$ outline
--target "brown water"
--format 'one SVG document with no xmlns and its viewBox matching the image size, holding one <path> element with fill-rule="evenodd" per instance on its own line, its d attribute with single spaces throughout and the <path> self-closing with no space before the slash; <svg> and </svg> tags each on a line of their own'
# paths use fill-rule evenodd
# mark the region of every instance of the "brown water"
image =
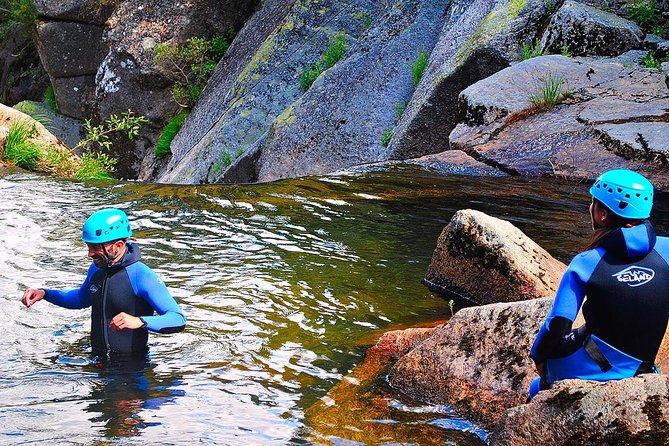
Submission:
<svg viewBox="0 0 669 446">
<path fill-rule="evenodd" d="M 367 363 L 346 380 L 341 380 L 363 361 L 366 350 L 386 330 L 447 319 L 451 313 L 445 300 L 430 293 L 421 283 L 438 236 L 456 209 L 473 208 L 511 221 L 557 257 L 567 262 L 588 235 L 586 186 L 544 181 L 435 175 L 421 171 L 395 171 L 295 180 L 252 186 L 166 186 L 131 183 L 89 184 L 17 174 L 0 176 L 0 322 L 3 327 L 0 356 L 0 444 L 251 444 L 453 444 L 474 446 L 485 443 L 486 433 L 445 407 L 425 406 L 404 401 L 385 384 L 388 363 Z M 61 288 L 79 286 L 89 263 L 80 235 L 81 224 L 92 211 L 106 206 L 120 206 L 129 213 L 146 262 L 162 276 L 186 313 L 189 325 L 184 333 L 150 337 L 150 364 L 134 371 L 126 366 L 99 368 L 87 362 L 90 311 L 63 309 L 41 302 L 28 311 L 18 301 L 26 286 Z M 666 233 L 669 213 L 664 195 L 657 215 Z M 338 396 L 333 410 L 329 391 Z"/>
</svg>

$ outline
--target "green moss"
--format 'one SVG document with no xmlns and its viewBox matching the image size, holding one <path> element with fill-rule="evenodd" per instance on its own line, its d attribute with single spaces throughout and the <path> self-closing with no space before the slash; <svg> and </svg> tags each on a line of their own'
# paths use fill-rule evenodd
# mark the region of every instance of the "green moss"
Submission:
<svg viewBox="0 0 669 446">
<path fill-rule="evenodd" d="M 183 110 L 168 120 L 160 135 L 155 148 L 155 155 L 160 158 L 170 153 L 170 146 L 172 141 L 180 129 L 189 113 L 187 110 Z"/>
<path fill-rule="evenodd" d="M 483 45 L 489 41 L 496 35 L 505 30 L 513 20 L 517 18 L 521 10 L 527 6 L 528 0 L 510 0 L 508 4 L 497 8 L 490 12 L 483 20 L 471 37 L 464 42 L 454 57 L 454 64 L 457 66 L 461 65 L 473 52 L 477 48 Z"/>
<path fill-rule="evenodd" d="M 53 86 L 49 86 L 46 90 L 43 96 L 43 100 L 54 113 L 60 114 L 59 108 L 57 104 L 55 93 Z"/>
</svg>

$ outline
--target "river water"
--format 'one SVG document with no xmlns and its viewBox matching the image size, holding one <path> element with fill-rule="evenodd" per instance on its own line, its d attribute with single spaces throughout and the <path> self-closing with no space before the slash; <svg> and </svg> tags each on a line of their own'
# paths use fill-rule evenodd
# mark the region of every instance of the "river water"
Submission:
<svg viewBox="0 0 669 446">
<path fill-rule="evenodd" d="M 445 408 L 408 403 L 389 389 L 383 373 L 361 392 L 353 392 L 330 425 L 312 421 L 321 415 L 308 410 L 318 402 L 329 401 L 329 393 L 364 359 L 366 350 L 386 330 L 448 319 L 451 310 L 444 299 L 432 294 L 421 284 L 439 233 L 457 209 L 473 208 L 513 222 L 560 260 L 568 261 L 588 235 L 586 185 L 546 181 L 435 175 L 422 170 L 401 169 L 241 186 L 171 186 L 130 183 L 89 184 L 16 173 L 0 174 L 0 315 L 2 330 L 0 357 L 0 444 L 22 445 L 191 444 L 253 445 L 274 444 L 454 444 L 474 446 L 485 444 L 486 432 Z M 89 264 L 80 234 L 81 223 L 96 209 L 110 206 L 122 207 L 129 213 L 145 262 L 161 275 L 187 315 L 188 327 L 182 334 L 151 336 L 149 364 L 99 367 L 88 361 L 89 310 L 64 310 L 42 301 L 29 310 L 18 302 L 25 287 L 69 288 L 79 286 Z M 666 204 L 656 213 L 666 232 L 669 215 Z"/>
</svg>

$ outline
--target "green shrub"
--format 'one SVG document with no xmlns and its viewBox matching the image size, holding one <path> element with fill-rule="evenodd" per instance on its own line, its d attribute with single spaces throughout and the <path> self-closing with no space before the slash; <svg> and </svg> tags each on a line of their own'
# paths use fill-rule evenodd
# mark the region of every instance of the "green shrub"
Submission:
<svg viewBox="0 0 669 446">
<path fill-rule="evenodd" d="M 17 22 L 21 27 L 24 34 L 27 38 L 31 38 L 33 32 L 36 28 L 38 24 L 38 15 L 35 7 L 30 0 L 9 0 L 6 2 L 7 8 L 4 12 L 9 16 L 7 22 L 3 25 L 7 28 Z"/>
<path fill-rule="evenodd" d="M 91 153 L 85 153 L 81 158 L 81 165 L 73 177 L 79 180 L 109 180 L 113 179 L 112 174 L 115 170 L 115 167 L 117 160 L 104 153 L 96 152 Z"/>
<path fill-rule="evenodd" d="M 56 99 L 55 92 L 53 86 L 49 86 L 45 91 L 43 96 L 43 100 L 54 113 L 61 114 L 57 104 Z"/>
<path fill-rule="evenodd" d="M 180 46 L 170 42 L 159 43 L 154 49 L 154 60 L 162 74 L 174 82 L 173 95 L 175 102 L 185 108 L 192 108 L 199 98 L 209 78 L 220 60 L 228 49 L 230 36 L 234 37 L 234 32 L 228 32 L 227 35 L 217 36 L 210 40 L 198 37 L 192 37 Z"/>
<path fill-rule="evenodd" d="M 222 156 L 222 160 L 223 164 L 226 168 L 230 166 L 232 164 L 232 160 L 230 152 L 228 150 L 224 150 Z"/>
<path fill-rule="evenodd" d="M 348 46 L 347 34 L 343 32 L 337 32 L 334 36 L 330 37 L 329 42 L 327 47 L 315 64 L 306 66 L 303 71 L 300 77 L 300 85 L 303 92 L 306 92 L 317 78 L 326 70 L 334 66 L 343 56 Z"/>
<path fill-rule="evenodd" d="M 661 61 L 655 58 L 653 54 L 649 51 L 644 57 L 640 59 L 640 63 L 646 67 L 649 68 L 654 68 L 659 69 L 661 66 Z"/>
<path fill-rule="evenodd" d="M 564 46 L 563 44 L 561 51 L 561 55 L 567 57 L 571 58 L 572 56 L 571 52 L 570 51 L 569 46 L 565 44 Z"/>
<path fill-rule="evenodd" d="M 566 81 L 564 78 L 555 76 L 551 74 L 542 80 L 542 85 L 539 95 L 530 95 L 530 101 L 535 108 L 551 108 L 557 105 L 566 97 L 568 93 L 564 88 Z"/>
<path fill-rule="evenodd" d="M 245 151 L 243 147 L 240 147 L 236 150 L 235 155 L 235 159 L 237 159 L 241 157 L 244 153 Z"/>
<path fill-rule="evenodd" d="M 527 43 L 523 43 L 522 48 L 522 59 L 527 60 L 532 58 L 542 56 L 543 52 L 541 48 L 541 45 L 538 39 L 535 39 L 533 46 Z"/>
<path fill-rule="evenodd" d="M 338 32 L 329 39 L 328 46 L 322 55 L 322 59 L 326 69 L 333 67 L 343 56 L 348 46 L 347 35 L 343 32 Z"/>
<path fill-rule="evenodd" d="M 37 169 L 39 161 L 42 155 L 42 149 L 40 145 L 30 140 L 36 133 L 34 125 L 28 121 L 15 121 L 10 127 L 5 143 L 5 148 L 3 158 L 8 162 L 22 168 L 33 171 Z"/>
<path fill-rule="evenodd" d="M 308 91 L 311 86 L 320 75 L 323 71 L 320 60 L 312 66 L 307 66 L 303 71 L 300 78 L 300 85 L 303 92 Z"/>
<path fill-rule="evenodd" d="M 658 19 L 658 9 L 656 8 L 654 0 L 629 0 L 628 5 L 629 17 L 641 27 L 647 30 L 657 23 Z"/>
<path fill-rule="evenodd" d="M 183 110 L 168 120 L 160 135 L 155 148 L 155 155 L 160 158 L 170 153 L 170 144 L 180 129 L 189 113 L 187 110 Z"/>
<path fill-rule="evenodd" d="M 414 89 L 417 86 L 421 79 L 428 62 L 429 55 L 424 48 L 417 56 L 414 62 L 410 64 L 410 68 L 412 75 Z"/>
<path fill-rule="evenodd" d="M 381 137 L 381 141 L 382 146 L 387 147 L 388 147 L 390 141 L 394 131 L 394 127 L 390 127 L 384 131 Z"/>
</svg>

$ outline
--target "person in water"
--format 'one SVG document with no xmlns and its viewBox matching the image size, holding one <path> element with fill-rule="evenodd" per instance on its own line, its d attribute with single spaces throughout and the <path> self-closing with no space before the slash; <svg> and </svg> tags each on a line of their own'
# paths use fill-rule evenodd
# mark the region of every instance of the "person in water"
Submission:
<svg viewBox="0 0 669 446">
<path fill-rule="evenodd" d="M 530 352 L 539 376 L 530 385 L 530 399 L 540 390 L 547 389 L 555 381 L 572 378 L 602 381 L 621 379 L 644 373 L 658 372 L 654 362 L 669 320 L 669 238 L 657 236 L 648 220 L 653 203 L 653 186 L 644 176 L 630 170 L 612 170 L 602 174 L 590 188 L 592 200 L 589 210 L 594 235 L 587 250 L 577 255 L 571 262 L 560 283 L 551 312 L 541 327 Z M 572 325 L 581 306 L 586 323 L 573 331 Z"/>
<path fill-rule="evenodd" d="M 43 299 L 58 306 L 73 309 L 92 307 L 91 318 L 91 344 L 93 356 L 109 357 L 115 354 L 144 355 L 148 352 L 148 332 L 173 333 L 183 331 L 186 323 L 185 316 L 161 279 L 150 268 L 140 261 L 140 248 L 131 241 L 132 231 L 127 215 L 121 209 L 103 209 L 92 214 L 83 225 L 82 238 L 88 248 L 88 255 L 92 260 L 85 280 L 79 288 L 68 290 L 39 289 L 29 288 L 23 293 L 22 302 L 28 308 Z"/>
</svg>

